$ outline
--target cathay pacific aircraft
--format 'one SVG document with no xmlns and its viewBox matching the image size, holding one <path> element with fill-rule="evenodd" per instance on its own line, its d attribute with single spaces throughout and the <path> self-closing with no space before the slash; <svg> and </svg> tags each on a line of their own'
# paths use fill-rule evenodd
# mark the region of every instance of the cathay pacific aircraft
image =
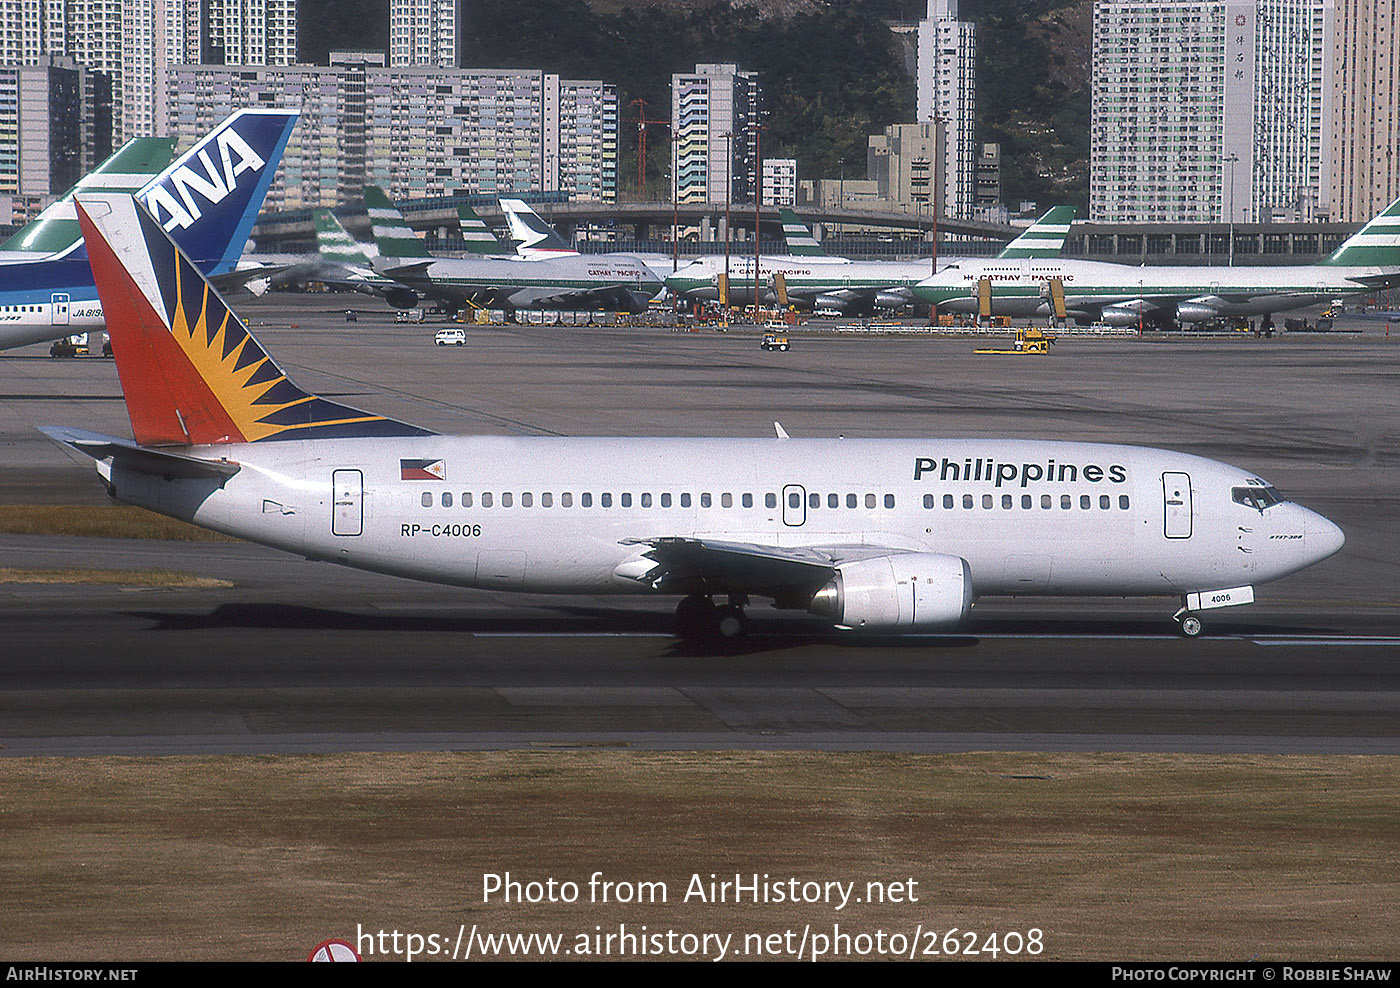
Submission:
<svg viewBox="0 0 1400 988">
<path fill-rule="evenodd" d="M 79 197 L 80 217 L 104 305 L 134 439 L 49 427 L 50 437 L 90 456 L 113 498 L 318 560 L 445 584 L 542 593 L 671 595 L 678 597 L 677 626 L 688 639 L 740 636 L 755 599 L 822 616 L 841 628 L 877 633 L 955 628 L 980 596 L 1049 594 L 1177 597 L 1182 631 L 1200 633 L 1200 612 L 1253 601 L 1254 587 L 1290 575 L 1340 550 L 1342 531 L 1248 470 L 1178 452 L 1120 445 L 983 438 L 855 439 L 738 439 L 499 437 L 447 436 L 311 394 L 293 384 L 141 203 L 126 196 Z"/>
<path fill-rule="evenodd" d="M 280 110 L 244 110 L 235 113 L 136 192 L 202 271 L 234 285 L 241 276 L 234 272 L 298 114 Z M 57 339 L 76 333 L 103 328 L 105 320 L 83 244 L 76 239 L 60 253 L 35 259 L 0 263 L 0 350 Z"/>
<path fill-rule="evenodd" d="M 1005 259 L 962 259 L 913 287 L 914 295 L 943 311 L 978 313 L 985 305 L 992 315 L 1050 315 L 1055 282 L 1062 287 L 1066 314 L 1080 322 L 1101 322 L 1118 326 L 1204 322 L 1224 317 L 1270 315 L 1400 283 L 1400 198 L 1318 264 L 1286 266 L 1144 266 L 1066 259 L 1013 260 Z"/>
</svg>

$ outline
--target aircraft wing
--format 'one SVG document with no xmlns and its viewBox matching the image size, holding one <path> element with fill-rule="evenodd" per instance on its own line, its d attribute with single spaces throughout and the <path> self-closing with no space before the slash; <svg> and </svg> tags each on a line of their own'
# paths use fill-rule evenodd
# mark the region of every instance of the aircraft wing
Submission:
<svg viewBox="0 0 1400 988">
<path fill-rule="evenodd" d="M 624 574 L 667 594 L 702 586 L 709 592 L 748 593 L 782 599 L 796 596 L 809 597 L 828 583 L 842 563 L 908 551 L 884 546 L 856 545 L 809 547 L 786 547 L 695 538 L 678 537 L 637 540 L 633 544 L 648 547 Z"/>
<path fill-rule="evenodd" d="M 645 311 L 647 299 L 639 297 L 635 289 L 627 285 L 599 285 L 586 288 L 554 290 L 521 289 L 507 292 L 514 307 L 570 309 L 574 308 L 611 307 L 621 311 L 634 312 Z"/>
</svg>

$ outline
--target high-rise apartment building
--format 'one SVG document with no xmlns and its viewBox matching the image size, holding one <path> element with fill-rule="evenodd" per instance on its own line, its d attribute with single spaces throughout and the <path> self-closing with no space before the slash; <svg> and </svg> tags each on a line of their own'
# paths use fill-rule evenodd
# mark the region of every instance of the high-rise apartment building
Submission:
<svg viewBox="0 0 1400 988">
<path fill-rule="evenodd" d="M 12 204 L 21 199 L 23 211 L 37 211 L 51 198 L 62 194 L 112 152 L 110 77 L 75 64 L 71 58 L 40 56 L 35 64 L 0 67 L 0 193 L 9 196 Z"/>
<path fill-rule="evenodd" d="M 974 23 L 958 20 L 958 0 L 928 0 L 927 17 L 918 24 L 916 78 L 917 87 L 916 120 L 922 123 L 942 123 L 945 136 L 943 175 L 944 185 L 944 206 L 948 216 L 971 218 L 974 206 L 977 146 L 974 140 L 976 98 L 975 79 L 976 29 Z"/>
<path fill-rule="evenodd" d="M 939 122 L 910 123 L 886 126 L 884 133 L 868 137 L 867 177 L 876 183 L 878 198 L 888 203 L 891 208 L 904 208 L 912 215 L 935 215 L 940 213 L 938 195 L 941 164 L 947 161 L 945 127 Z"/>
<path fill-rule="evenodd" d="M 332 66 L 178 66 L 171 69 L 170 134 L 188 143 L 238 106 L 297 105 L 302 111 L 267 197 L 268 208 L 287 209 L 333 206 L 361 196 L 365 184 L 378 184 L 394 198 L 419 198 L 463 194 L 503 195 L 561 191 L 573 199 L 612 201 L 616 196 L 618 107 L 615 86 L 595 80 L 568 80 L 537 70 L 387 68 L 371 59 L 337 52 Z"/>
<path fill-rule="evenodd" d="M 1336 0 L 1336 23 L 1332 43 L 1335 70 L 1329 86 L 1332 98 L 1327 130 L 1333 163 L 1328 175 L 1331 220 L 1363 223 L 1400 196 L 1400 4 L 1393 0 Z"/>
<path fill-rule="evenodd" d="M 453 69 L 457 64 L 457 0 L 390 0 L 389 23 L 390 50 L 389 63 L 390 67 L 428 66 Z"/>
<path fill-rule="evenodd" d="M 750 203 L 755 202 L 763 116 L 762 95 L 757 73 L 739 70 L 736 64 L 698 64 L 693 73 L 672 74 L 672 130 L 675 158 L 672 191 L 677 202 L 706 203 Z"/>
<path fill-rule="evenodd" d="M 1331 151 L 1324 131 L 1331 118 L 1332 35 L 1335 0 L 1100 0 L 1095 4 L 1092 92 L 1090 219 L 1095 221 L 1176 222 L 1310 220 L 1329 213 Z"/>
</svg>

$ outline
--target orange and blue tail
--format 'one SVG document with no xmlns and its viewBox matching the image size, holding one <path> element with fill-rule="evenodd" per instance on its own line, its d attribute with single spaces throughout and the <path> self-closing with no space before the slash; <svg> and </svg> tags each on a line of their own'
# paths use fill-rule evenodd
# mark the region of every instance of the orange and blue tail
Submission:
<svg viewBox="0 0 1400 988">
<path fill-rule="evenodd" d="M 129 195 L 78 196 L 78 213 L 129 413 L 135 440 L 143 446 L 197 445 L 340 437 L 429 435 L 427 430 L 344 406 L 306 392 L 290 380 L 144 206 Z"/>
</svg>

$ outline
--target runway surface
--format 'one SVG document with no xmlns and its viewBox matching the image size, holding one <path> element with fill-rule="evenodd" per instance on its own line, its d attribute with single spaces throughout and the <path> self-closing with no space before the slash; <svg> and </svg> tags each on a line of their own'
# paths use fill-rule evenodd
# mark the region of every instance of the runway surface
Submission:
<svg viewBox="0 0 1400 988">
<path fill-rule="evenodd" d="M 439 430 L 506 434 L 771 435 L 776 419 L 794 436 L 1008 435 L 1138 443 L 1178 449 L 1246 466 L 1342 525 L 1349 543 L 1339 556 L 1258 593 L 1259 605 L 1207 615 L 1207 638 L 1190 642 L 1175 635 L 1172 601 L 983 601 L 961 634 L 877 639 L 844 636 L 805 616 L 753 607 L 753 636 L 738 650 L 705 655 L 670 636 L 672 601 L 532 597 L 441 588 L 339 569 L 251 546 L 0 535 L 0 565 L 22 567 L 166 568 L 232 580 L 230 590 L 143 590 L 24 584 L 0 584 L 0 743 L 7 754 L 325 751 L 600 745 L 671 748 L 1400 752 L 1400 608 L 1396 601 L 1400 344 L 1372 322 L 1359 334 L 1274 339 L 1062 340 L 1048 358 L 975 357 L 970 339 L 796 334 L 790 353 L 762 353 L 752 332 L 694 334 L 642 329 L 535 327 L 470 328 L 467 348 L 432 347 L 433 323 L 405 327 L 377 310 L 345 325 L 342 299 L 277 298 L 242 306 L 268 349 L 302 386 Z M 101 359 L 52 360 L 36 347 L 0 355 L 0 503 L 105 503 L 90 464 L 74 463 L 32 428 L 57 423 L 122 434 L 127 427 L 114 365 Z"/>
</svg>

